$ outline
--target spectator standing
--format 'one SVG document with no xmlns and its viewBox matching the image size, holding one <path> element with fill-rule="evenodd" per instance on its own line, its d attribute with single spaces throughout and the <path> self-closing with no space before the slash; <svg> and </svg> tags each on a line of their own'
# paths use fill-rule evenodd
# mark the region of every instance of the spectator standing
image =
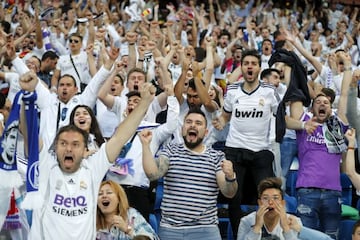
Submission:
<svg viewBox="0 0 360 240">
<path fill-rule="evenodd" d="M 275 96 L 274 88 L 260 83 L 258 78 L 261 62 L 260 57 L 256 50 L 246 50 L 242 52 L 241 69 L 243 75 L 244 81 L 233 84 L 228 87 L 224 102 L 223 110 L 220 117 L 213 119 L 213 124 L 215 128 L 219 130 L 223 129 L 227 122 L 230 122 L 230 126 L 229 133 L 226 140 L 225 147 L 226 158 L 232 161 L 237 176 L 238 188 L 236 196 L 229 200 L 229 214 L 233 230 L 234 237 L 236 238 L 241 214 L 240 204 L 244 195 L 248 196 L 251 203 L 255 205 L 257 197 L 256 193 L 252 194 L 244 193 L 245 179 L 245 175 L 251 173 L 251 185 L 256 186 L 265 178 L 274 176 L 272 164 L 275 157 L 271 151 L 270 138 L 269 140 L 271 115 L 275 113 L 278 105 L 278 101 Z"/>
</svg>

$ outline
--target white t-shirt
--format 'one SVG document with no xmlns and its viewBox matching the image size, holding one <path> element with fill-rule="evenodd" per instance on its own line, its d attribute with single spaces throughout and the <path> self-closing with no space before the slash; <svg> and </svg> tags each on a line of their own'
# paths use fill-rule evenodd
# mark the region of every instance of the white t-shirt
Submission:
<svg viewBox="0 0 360 240">
<path fill-rule="evenodd" d="M 84 83 L 88 84 L 89 83 L 91 79 L 91 74 L 90 76 L 87 54 L 87 53 L 83 51 L 79 53 L 81 54 L 75 55 L 71 55 L 72 59 L 73 59 L 74 65 L 72 63 L 71 60 L 70 55 L 64 55 L 60 56 L 57 64 L 56 69 L 61 71 L 61 76 L 65 75 L 66 74 L 72 75 L 75 79 L 76 80 L 76 84 L 80 92 L 80 83 Z M 74 66 L 75 64 L 75 66 L 77 70 L 78 74 L 77 74 Z M 78 73 L 80 75 L 80 79 L 79 80 Z"/>
<path fill-rule="evenodd" d="M 134 174 L 118 174 L 111 171 L 113 166 L 107 174 L 106 178 L 124 185 L 128 185 L 148 188 L 150 183 L 144 171 L 142 161 L 142 145 L 139 137 L 137 135 L 133 141 L 131 147 L 127 153 L 124 159 L 130 159 L 133 164 L 132 169 L 134 170 Z M 170 137 L 177 127 L 177 121 L 179 114 L 179 105 L 176 98 L 173 96 L 169 96 L 167 100 L 168 106 L 167 121 L 163 124 L 152 130 L 153 135 L 152 140 L 150 144 L 150 149 L 154 155 L 158 150 L 161 144 L 166 141 Z M 142 121 L 140 125 L 142 126 L 146 126 L 148 122 Z"/>
<path fill-rule="evenodd" d="M 96 233 L 96 213 L 97 197 L 100 184 L 106 172 L 110 166 L 105 149 L 105 143 L 99 150 L 88 158 L 83 160 L 78 171 L 72 174 L 63 173 L 60 169 L 55 156 L 47 151 L 48 148 L 44 146 L 40 154 L 40 162 L 39 167 L 40 173 L 39 190 L 44 200 L 44 205 L 41 209 L 33 211 L 33 224 L 30 233 L 30 239 L 71 239 L 84 240 L 95 239 Z"/>
<path fill-rule="evenodd" d="M 108 138 L 112 136 L 119 124 L 122 120 L 122 117 L 109 110 L 100 100 L 97 100 L 96 105 L 96 117 L 98 121 L 101 132 L 103 136 L 103 137 Z M 124 106 L 123 110 L 126 107 Z"/>
<path fill-rule="evenodd" d="M 274 88 L 269 85 L 262 83 L 251 93 L 246 93 L 242 88 L 242 83 L 236 83 L 229 86 L 224 100 L 224 111 L 230 113 L 231 113 L 229 133 L 226 142 L 226 146 L 236 148 L 242 148 L 254 151 L 258 151 L 270 149 L 269 139 L 270 135 L 270 118 L 276 111 L 278 105 L 278 101 L 275 96 Z"/>
</svg>

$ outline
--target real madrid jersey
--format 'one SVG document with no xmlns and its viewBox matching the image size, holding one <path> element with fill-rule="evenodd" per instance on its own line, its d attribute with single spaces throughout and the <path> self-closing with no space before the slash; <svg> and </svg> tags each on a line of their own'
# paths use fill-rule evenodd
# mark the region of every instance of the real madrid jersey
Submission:
<svg viewBox="0 0 360 240">
<path fill-rule="evenodd" d="M 254 151 L 258 151 L 266 149 L 270 149 L 269 141 L 270 129 L 270 116 L 275 113 L 278 105 L 278 101 L 275 95 L 274 88 L 270 85 L 261 82 L 258 87 L 253 91 L 249 93 L 243 90 L 243 83 L 236 83 L 229 86 L 224 101 L 224 111 L 230 113 L 231 113 L 229 134 L 227 135 L 226 146 L 236 148 L 245 148 Z"/>
</svg>

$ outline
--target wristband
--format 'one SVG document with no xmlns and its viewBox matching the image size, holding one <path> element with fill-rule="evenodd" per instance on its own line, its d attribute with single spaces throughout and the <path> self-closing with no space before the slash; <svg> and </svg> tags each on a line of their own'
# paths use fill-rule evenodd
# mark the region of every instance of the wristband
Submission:
<svg viewBox="0 0 360 240">
<path fill-rule="evenodd" d="M 236 175 L 234 171 L 234 175 L 233 179 L 229 179 L 225 176 L 226 183 L 227 182 L 235 182 L 236 180 Z"/>
<path fill-rule="evenodd" d="M 135 43 L 128 43 L 128 45 L 135 45 Z"/>
<path fill-rule="evenodd" d="M 143 62 L 145 60 L 143 59 L 138 59 L 139 62 Z"/>
<path fill-rule="evenodd" d="M 353 147 L 348 147 L 347 150 L 355 150 L 355 148 Z"/>
</svg>

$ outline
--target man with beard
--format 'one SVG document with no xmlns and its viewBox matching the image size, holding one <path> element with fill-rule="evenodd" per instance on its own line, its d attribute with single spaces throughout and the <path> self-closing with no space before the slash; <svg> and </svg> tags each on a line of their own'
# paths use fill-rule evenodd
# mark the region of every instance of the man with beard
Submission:
<svg viewBox="0 0 360 240">
<path fill-rule="evenodd" d="M 296 130 L 299 164 L 298 176 L 296 184 L 298 201 L 297 215 L 301 218 L 304 226 L 322 231 L 334 239 L 338 239 L 341 216 L 341 200 L 340 165 L 343 153 L 347 150 L 344 135 L 348 127 L 348 122 L 346 114 L 349 86 L 352 79 L 351 62 L 351 58 L 349 54 L 340 51 L 338 58 L 344 65 L 344 72 L 341 87 L 341 91 L 337 111 L 333 113 L 331 101 L 325 94 L 320 93 L 313 99 L 311 113 L 304 111 L 302 101 L 295 101 L 291 102 L 290 107 L 291 118 L 286 118 L 286 124 L 287 128 Z M 309 125 L 315 123 L 316 129 L 310 132 L 305 130 Z"/>
<path fill-rule="evenodd" d="M 219 189 L 226 197 L 232 197 L 235 195 L 237 188 L 236 176 L 233 170 L 232 163 L 225 159 L 224 153 L 213 149 L 205 145 L 202 141 L 208 132 L 205 114 L 197 108 L 193 108 L 185 115 L 182 131 L 184 143 L 179 144 L 171 143 L 160 152 L 157 159 L 154 159 L 154 155 L 150 149 L 152 134 L 150 130 L 145 130 L 140 133 L 140 138 L 143 145 L 143 165 L 145 173 L 150 180 L 155 180 L 164 176 L 164 192 L 161 206 L 162 216 L 159 231 L 160 239 L 221 239 L 218 226 L 217 209 L 217 197 Z"/>
<path fill-rule="evenodd" d="M 274 176 L 272 165 L 274 156 L 271 150 L 270 137 L 270 127 L 271 115 L 277 112 L 278 101 L 275 96 L 275 92 L 273 87 L 260 82 L 258 78 L 260 70 L 261 59 L 255 48 L 253 50 L 243 50 L 241 61 L 241 71 L 243 75 L 243 81 L 228 86 L 227 92 L 224 101 L 224 106 L 221 116 L 213 119 L 213 124 L 216 129 L 221 130 L 225 127 L 226 123 L 230 122 L 229 133 L 226 140 L 225 149 L 226 158 L 232 161 L 237 176 L 238 188 L 236 196 L 229 200 L 229 214 L 235 240 L 241 215 L 240 204 L 256 204 L 257 194 L 254 190 L 261 180 Z M 245 189 L 245 177 L 246 175 L 246 186 L 250 189 Z"/>
</svg>

